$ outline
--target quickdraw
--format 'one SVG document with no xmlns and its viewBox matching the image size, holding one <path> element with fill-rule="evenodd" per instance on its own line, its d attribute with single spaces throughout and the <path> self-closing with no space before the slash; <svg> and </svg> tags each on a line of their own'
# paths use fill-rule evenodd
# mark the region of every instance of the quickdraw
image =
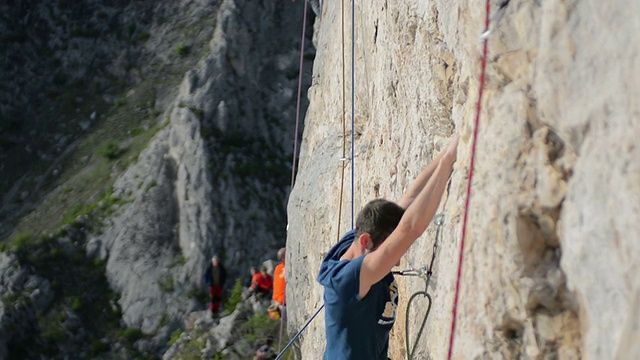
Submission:
<svg viewBox="0 0 640 360">
<path fill-rule="evenodd" d="M 405 323 L 405 341 L 407 360 L 412 360 L 417 346 L 427 321 L 432 305 L 432 299 L 428 292 L 429 285 L 430 283 L 437 251 L 438 243 L 442 231 L 442 227 L 444 223 L 445 217 L 443 213 L 434 216 L 434 224 L 437 226 L 435 239 L 433 249 L 432 257 L 428 267 L 424 266 L 417 269 L 409 269 L 401 271 L 394 271 L 393 274 L 403 276 L 416 276 L 422 278 L 425 282 L 425 287 L 424 291 L 419 291 L 413 294 L 408 301 Z M 428 304 L 426 312 L 412 347 L 410 346 L 409 325 L 409 317 L 412 301 L 421 295 L 427 298 Z"/>
</svg>

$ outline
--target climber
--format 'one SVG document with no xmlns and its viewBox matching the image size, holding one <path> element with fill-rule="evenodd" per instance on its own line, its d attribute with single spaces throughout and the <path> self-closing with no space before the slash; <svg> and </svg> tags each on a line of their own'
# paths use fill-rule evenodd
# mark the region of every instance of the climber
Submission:
<svg viewBox="0 0 640 360">
<path fill-rule="evenodd" d="M 401 258 L 426 229 L 437 209 L 455 162 L 458 140 L 457 134 L 446 149 L 429 165 L 424 169 L 398 203 L 382 199 L 373 200 L 366 205 L 357 216 L 355 229 L 348 232 L 330 251 L 322 262 L 318 278 L 324 289 L 326 345 L 324 359 L 360 359 L 387 360 L 389 333 L 395 321 L 395 314 L 398 301 L 398 289 L 391 271 L 392 267 L 398 265 Z"/>
<path fill-rule="evenodd" d="M 220 305 L 223 294 L 223 289 L 226 279 L 226 269 L 222 264 L 218 256 L 214 255 L 211 259 L 211 261 L 205 272 L 205 280 L 208 286 L 209 286 L 211 303 L 209 308 L 211 315 L 216 315 L 220 310 Z"/>
</svg>

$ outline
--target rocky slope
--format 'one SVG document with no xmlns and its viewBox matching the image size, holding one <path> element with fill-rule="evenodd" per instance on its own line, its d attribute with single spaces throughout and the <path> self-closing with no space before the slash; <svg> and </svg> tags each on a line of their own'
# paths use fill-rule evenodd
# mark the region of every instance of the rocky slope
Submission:
<svg viewBox="0 0 640 360">
<path fill-rule="evenodd" d="M 20 266 L 17 257 L 11 254 L 0 253 L 0 292 L 3 296 L 0 306 L 0 350 L 0 358 L 7 359 L 9 355 L 9 347 L 12 342 L 19 343 L 26 343 L 36 327 L 36 309 L 46 308 L 51 304 L 53 295 L 50 283 L 46 280 L 34 274 L 26 268 Z"/>
<path fill-rule="evenodd" d="M 639 284 L 635 276 L 639 267 L 640 159 L 639 83 L 634 75 L 640 70 L 639 49 L 633 36 L 640 28 L 635 4 L 596 1 L 492 1 L 492 19 L 487 70 L 460 295 L 454 359 L 490 358 L 631 359 L 640 356 L 632 338 L 637 338 Z M 378 196 L 398 199 L 418 172 L 434 158 L 455 131 L 462 136 L 450 189 L 440 208 L 447 215 L 431 288 L 434 306 L 414 357 L 439 359 L 446 358 L 454 292 L 479 77 L 485 2 L 476 0 L 459 2 L 439 1 L 410 3 L 379 1 L 355 6 L 355 149 L 355 208 Z M 315 42 L 318 49 L 302 147 L 299 176 L 288 206 L 290 228 L 287 243 L 290 331 L 297 331 L 322 303 L 322 289 L 315 280 L 322 257 L 339 236 L 351 226 L 350 180 L 344 180 L 344 202 L 339 205 L 343 130 L 342 113 L 350 123 L 350 109 L 343 109 L 343 85 L 347 85 L 346 102 L 349 107 L 351 68 L 343 68 L 342 52 L 350 60 L 350 8 L 342 9 L 339 2 L 324 2 L 322 18 L 316 26 Z M 425 286 L 419 278 L 399 278 L 401 299 L 391 345 L 391 359 L 405 358 L 404 339 L 409 336 L 413 344 L 426 305 L 413 305 L 409 315 L 410 335 L 404 332 L 407 297 Z M 318 318 L 305 332 L 301 346 L 304 358 L 314 358 L 324 350 L 324 319 Z M 434 234 L 433 227 L 406 254 L 401 267 L 420 267 L 430 260 Z"/>
<path fill-rule="evenodd" d="M 0 3 L 0 43 L 5 55 L 0 58 L 2 68 L 0 90 L 0 187 L 2 198 L 0 209 L 0 238 L 10 235 L 19 219 L 40 206 L 44 197 L 63 182 L 68 182 L 67 173 L 80 163 L 88 167 L 95 164 L 84 157 L 92 155 L 82 148 L 86 138 L 103 131 L 93 143 L 99 143 L 106 138 L 122 142 L 132 129 L 153 127 L 156 118 L 176 96 L 177 85 L 184 72 L 195 65 L 212 33 L 211 19 L 219 6 L 216 2 L 201 2 L 185 1 L 148 3 L 124 1 L 103 2 L 91 0 L 73 1 L 60 0 L 43 3 L 34 1 L 11 1 Z M 138 92 L 133 97 L 131 91 L 135 88 Z M 35 230 L 44 226 L 39 223 Z"/>
<path fill-rule="evenodd" d="M 267 359 L 275 358 L 278 345 L 284 347 L 288 339 L 285 333 L 280 334 L 280 321 L 275 321 L 269 318 L 267 310 L 271 302 L 270 297 L 249 296 L 250 292 L 239 283 L 233 288 L 229 300 L 222 304 L 225 309 L 213 318 L 208 310 L 191 312 L 185 320 L 184 330 L 178 329 L 172 335 L 169 348 L 161 357 L 166 360 L 199 358 L 210 359 L 240 360 L 253 358 L 257 349 L 267 346 Z M 269 261 L 264 264 L 273 273 L 274 262 Z M 232 301 L 239 301 L 236 305 Z"/>
</svg>

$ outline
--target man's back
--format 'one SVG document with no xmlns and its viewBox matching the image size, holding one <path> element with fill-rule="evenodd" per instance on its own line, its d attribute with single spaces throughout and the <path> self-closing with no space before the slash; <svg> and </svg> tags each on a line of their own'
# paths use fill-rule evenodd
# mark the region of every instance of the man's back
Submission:
<svg viewBox="0 0 640 360">
<path fill-rule="evenodd" d="M 342 255 L 351 244 L 355 233 L 349 232 L 331 250 L 322 263 L 318 279 L 325 289 L 324 299 L 326 308 L 325 319 L 327 342 L 324 359 L 387 359 L 389 333 L 395 320 L 395 314 L 398 300 L 396 284 L 392 275 L 390 274 L 374 285 L 363 299 L 359 299 L 359 279 L 360 269 L 364 256 L 351 260 L 339 260 Z"/>
</svg>

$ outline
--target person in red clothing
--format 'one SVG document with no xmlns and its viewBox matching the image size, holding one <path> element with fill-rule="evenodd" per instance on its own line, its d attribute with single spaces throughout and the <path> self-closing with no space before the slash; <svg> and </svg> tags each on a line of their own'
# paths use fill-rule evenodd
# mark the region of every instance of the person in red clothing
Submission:
<svg viewBox="0 0 640 360">
<path fill-rule="evenodd" d="M 266 266 L 262 266 L 260 274 L 262 275 L 262 282 L 258 284 L 260 285 L 262 289 L 264 294 L 270 293 L 273 288 L 273 280 L 272 276 L 268 273 L 267 268 Z"/>
<path fill-rule="evenodd" d="M 254 293 L 262 295 L 268 294 L 272 287 L 272 279 L 270 275 L 266 271 L 266 267 L 264 267 L 260 273 L 254 266 L 250 269 L 252 276 L 251 285 L 250 287 L 251 291 L 250 295 Z"/>
<path fill-rule="evenodd" d="M 258 282 L 260 281 L 261 275 L 255 267 L 251 267 L 250 270 L 251 278 L 250 289 L 254 292 L 258 291 Z"/>
<path fill-rule="evenodd" d="M 285 275 L 285 261 L 286 249 L 281 247 L 277 254 L 278 259 L 282 262 L 276 266 L 274 270 L 274 276 L 273 293 L 272 298 L 273 302 L 279 306 L 283 306 L 286 305 L 286 299 L 285 290 L 286 286 Z"/>
</svg>

